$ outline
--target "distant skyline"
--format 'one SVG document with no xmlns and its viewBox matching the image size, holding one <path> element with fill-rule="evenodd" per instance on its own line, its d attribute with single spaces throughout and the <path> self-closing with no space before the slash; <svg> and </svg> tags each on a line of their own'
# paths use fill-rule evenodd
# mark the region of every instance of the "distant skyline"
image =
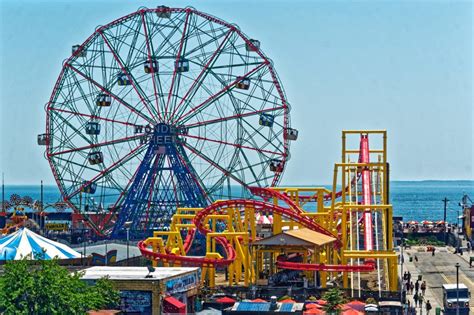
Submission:
<svg viewBox="0 0 474 315">
<path fill-rule="evenodd" d="M 261 48 L 273 61 L 292 107 L 291 118 L 292 126 L 300 130 L 300 138 L 291 146 L 291 158 L 281 184 L 292 185 L 322 184 L 332 182 L 333 164 L 340 161 L 342 129 L 386 129 L 388 133 L 388 154 L 392 180 L 474 180 L 473 99 L 473 5 L 471 1 L 258 1 L 165 1 L 164 5 L 175 7 L 191 6 L 239 26 L 245 34 L 262 42 Z M 42 178 L 46 184 L 53 184 L 54 180 L 42 147 L 36 146 L 36 135 L 45 131 L 45 116 L 44 105 L 48 100 L 64 60 L 69 56 L 72 44 L 83 42 L 98 25 L 104 25 L 143 6 L 154 7 L 160 4 L 155 1 L 4 1 L 0 1 L 0 170 L 9 184 L 37 184 Z"/>
</svg>

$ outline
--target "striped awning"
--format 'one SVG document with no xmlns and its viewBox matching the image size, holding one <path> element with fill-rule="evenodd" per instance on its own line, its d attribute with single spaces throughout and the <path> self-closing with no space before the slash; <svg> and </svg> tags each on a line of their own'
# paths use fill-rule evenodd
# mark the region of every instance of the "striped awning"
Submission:
<svg viewBox="0 0 474 315">
<path fill-rule="evenodd" d="M 52 258 L 65 259 L 80 258 L 81 254 L 64 244 L 50 240 L 33 232 L 26 228 L 22 228 L 15 232 L 0 238 L 0 260 L 18 260 L 26 257 L 31 260 L 40 259 L 54 259 Z"/>
</svg>

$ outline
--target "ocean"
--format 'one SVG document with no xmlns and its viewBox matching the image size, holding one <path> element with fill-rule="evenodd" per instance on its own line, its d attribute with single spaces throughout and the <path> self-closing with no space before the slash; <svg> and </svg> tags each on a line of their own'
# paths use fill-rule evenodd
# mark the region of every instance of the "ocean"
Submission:
<svg viewBox="0 0 474 315">
<path fill-rule="evenodd" d="M 393 206 L 394 212 L 394 216 L 401 216 L 405 221 L 412 220 L 428 220 L 435 221 L 443 219 L 443 210 L 444 204 L 442 200 L 446 197 L 449 199 L 447 210 L 447 222 L 456 223 L 458 212 L 461 208 L 459 204 L 465 192 L 474 201 L 474 181 L 392 181 L 390 187 L 390 200 Z M 17 194 L 21 196 L 29 196 L 34 200 L 40 199 L 40 185 L 5 185 L 5 199 L 8 200 L 11 194 Z M 45 204 L 53 203 L 60 200 L 60 194 L 57 186 L 44 186 L 44 198 Z"/>
</svg>

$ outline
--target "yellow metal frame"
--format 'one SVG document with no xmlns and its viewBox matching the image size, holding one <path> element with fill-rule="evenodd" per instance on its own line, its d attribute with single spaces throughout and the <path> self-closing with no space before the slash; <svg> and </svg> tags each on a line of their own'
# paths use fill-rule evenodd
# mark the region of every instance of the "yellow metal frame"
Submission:
<svg viewBox="0 0 474 315">
<path fill-rule="evenodd" d="M 335 163 L 332 190 L 322 187 L 273 187 L 273 189 L 288 196 L 302 210 L 310 206 L 316 209 L 310 212 L 303 211 L 302 215 L 312 219 L 342 241 L 342 246 L 338 249 L 329 245 L 304 251 L 303 255 L 305 263 L 342 264 L 352 264 L 356 260 L 376 260 L 381 270 L 379 277 L 383 277 L 385 285 L 384 290 L 396 291 L 398 289 L 397 256 L 393 249 L 392 226 L 393 209 L 388 200 L 389 189 L 387 155 L 387 135 L 385 130 L 344 130 L 342 134 L 342 163 Z M 225 214 L 208 215 L 204 220 L 212 231 L 216 231 L 216 222 L 221 221 L 226 223 L 227 231 L 208 233 L 206 237 L 206 258 L 222 258 L 216 250 L 216 237 L 225 237 L 233 246 L 237 255 L 235 261 L 227 267 L 229 285 L 248 285 L 258 283 L 262 271 L 276 272 L 275 263 L 278 255 L 301 251 L 303 249 L 284 246 L 270 249 L 251 246 L 253 240 L 257 239 L 256 209 L 246 207 L 242 214 L 240 209 L 227 208 Z M 169 252 L 185 256 L 181 231 L 195 228 L 192 220 L 201 208 L 178 208 L 172 219 L 169 231 L 157 231 L 145 242 L 152 247 L 153 251 L 163 253 Z M 357 223 L 353 220 L 359 212 L 370 211 L 380 219 L 382 225 L 379 230 L 382 241 L 377 250 L 369 251 L 354 248 L 357 233 L 353 230 Z M 352 162 L 358 160 L 359 149 L 350 147 L 349 138 L 362 135 L 382 138 L 381 147 L 370 148 L 369 153 L 373 162 L 367 163 Z M 360 167 L 369 170 L 373 183 L 373 198 L 375 203 L 371 205 L 360 205 L 358 201 L 362 193 L 352 183 Z M 318 273 L 306 272 L 308 279 L 314 280 L 318 276 L 321 284 L 324 288 L 328 280 L 341 278 L 344 288 L 354 288 L 350 283 L 361 274 L 346 272 L 342 274 L 322 271 Z M 300 228 L 299 224 L 285 218 L 278 214 L 273 214 L 272 235 L 280 233 L 285 229 Z M 216 270 L 214 265 L 204 265 L 202 281 L 211 287 L 215 286 Z M 336 198 L 337 187 L 348 187 L 343 189 L 340 198 Z M 318 197 L 309 201 L 301 196 L 309 196 Z M 324 202 L 325 195 L 331 195 L 331 201 Z M 180 264 L 163 261 L 164 266 Z M 275 197 L 272 202 L 277 205 L 279 200 Z M 159 262 L 152 262 L 156 267 Z"/>
</svg>

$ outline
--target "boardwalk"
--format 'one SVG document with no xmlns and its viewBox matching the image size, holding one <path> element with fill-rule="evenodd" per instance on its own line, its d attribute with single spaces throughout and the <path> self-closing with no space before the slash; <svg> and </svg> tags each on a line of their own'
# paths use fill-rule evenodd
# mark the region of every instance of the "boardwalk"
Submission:
<svg viewBox="0 0 474 315">
<path fill-rule="evenodd" d="M 442 285 L 446 283 L 456 283 L 456 270 L 455 265 L 458 261 L 461 265 L 459 272 L 459 282 L 464 284 L 469 287 L 471 293 L 474 292 L 474 267 L 470 269 L 468 261 L 469 256 L 474 254 L 464 253 L 463 257 L 452 253 L 452 248 L 438 247 L 434 258 L 430 252 L 421 252 L 418 250 L 424 250 L 424 247 L 416 247 L 404 251 L 404 271 L 410 271 L 413 281 L 417 279 L 420 273 L 427 284 L 427 288 L 424 300 L 430 300 L 433 307 L 432 315 L 437 306 L 443 308 Z M 472 294 L 470 302 L 471 308 L 471 312 L 474 312 L 474 294 Z M 427 314 L 423 304 L 423 310 L 417 309 L 417 314 Z M 413 294 L 406 295 L 413 305 Z M 416 256 L 418 260 L 409 261 L 410 256 L 414 258 Z"/>
</svg>

